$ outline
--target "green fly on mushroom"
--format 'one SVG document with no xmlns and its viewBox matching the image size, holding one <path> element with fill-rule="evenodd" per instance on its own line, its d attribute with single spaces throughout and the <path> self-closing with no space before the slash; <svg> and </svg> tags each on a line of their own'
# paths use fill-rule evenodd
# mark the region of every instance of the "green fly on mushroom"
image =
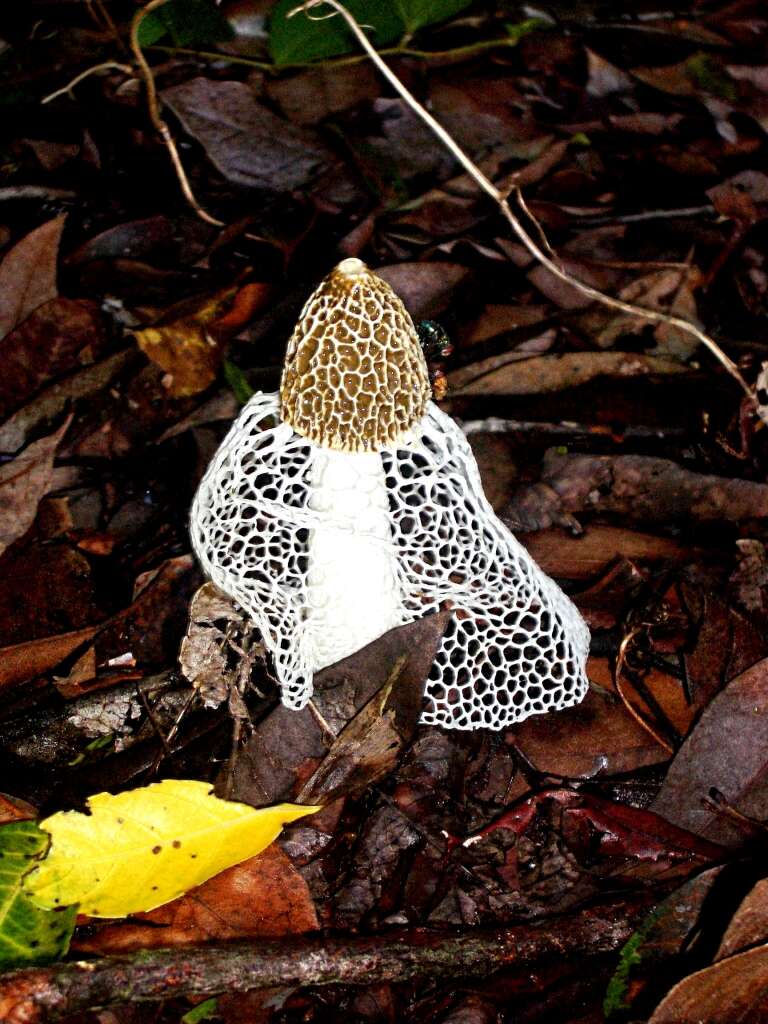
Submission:
<svg viewBox="0 0 768 1024">
<path fill-rule="evenodd" d="M 572 603 L 535 563 L 488 506 L 471 449 L 457 424 L 431 402 L 427 367 L 413 322 L 394 291 L 356 258 L 344 259 L 322 282 L 305 305 L 288 344 L 279 393 L 257 393 L 247 403 L 208 468 L 193 502 L 191 529 L 194 548 L 209 578 L 249 614 L 270 654 L 286 707 L 301 709 L 310 700 L 314 673 L 348 656 L 395 627 L 446 607 L 454 611 L 426 682 L 422 723 L 460 729 L 501 728 L 532 715 L 571 706 L 585 697 L 589 631 Z"/>
</svg>

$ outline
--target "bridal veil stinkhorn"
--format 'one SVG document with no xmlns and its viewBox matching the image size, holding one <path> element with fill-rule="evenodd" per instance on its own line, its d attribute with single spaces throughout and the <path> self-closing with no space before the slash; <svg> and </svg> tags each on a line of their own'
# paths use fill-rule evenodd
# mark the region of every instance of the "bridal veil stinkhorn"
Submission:
<svg viewBox="0 0 768 1024">
<path fill-rule="evenodd" d="M 573 705 L 585 696 L 589 632 L 575 607 L 496 517 L 484 496 L 474 457 L 460 428 L 431 402 L 427 369 L 414 324 L 395 292 L 356 258 L 342 260 L 307 301 L 288 345 L 279 393 L 256 393 L 245 406 L 207 470 L 194 500 L 191 521 L 193 546 L 208 576 L 250 615 L 272 657 L 285 705 L 300 710 L 311 697 L 313 673 L 355 652 L 390 629 L 446 606 L 454 611 L 426 683 L 423 723 L 461 729 L 501 728 L 532 715 Z"/>
</svg>

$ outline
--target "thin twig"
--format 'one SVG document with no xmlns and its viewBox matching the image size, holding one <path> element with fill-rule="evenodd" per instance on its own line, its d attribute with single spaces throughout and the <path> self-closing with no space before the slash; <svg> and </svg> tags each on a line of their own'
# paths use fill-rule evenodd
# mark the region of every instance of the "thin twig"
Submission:
<svg viewBox="0 0 768 1024">
<path fill-rule="evenodd" d="M 759 405 L 753 392 L 735 364 L 712 338 L 694 324 L 683 318 L 633 304 L 610 296 L 578 279 L 562 268 L 557 260 L 550 257 L 525 229 L 510 207 L 507 195 L 498 190 L 432 115 L 425 109 L 381 58 L 356 20 L 338 0 L 308 0 L 288 13 L 287 18 L 326 5 L 339 14 L 380 72 L 418 117 L 423 120 L 463 168 L 496 203 L 515 234 L 524 246 L 551 274 L 588 297 L 612 309 L 659 324 L 663 323 L 677 328 L 693 336 L 708 349 L 740 386 L 759 415 Z M 545 239 L 543 228 L 536 221 L 538 234 Z M 544 247 L 550 248 L 545 240 Z"/>
<path fill-rule="evenodd" d="M 220 52 L 154 44 L 146 49 L 177 55 L 187 55 L 202 59 L 252 67 L 261 70 L 277 72 L 307 68 L 329 69 L 360 64 L 366 59 L 365 55 L 351 55 L 320 61 L 308 61 L 279 64 Z M 518 40 L 509 37 L 487 40 L 443 51 L 432 51 L 416 49 L 404 46 L 387 47 L 377 52 L 382 56 L 396 57 L 445 62 L 468 59 L 480 53 L 495 49 L 518 47 Z"/>
<path fill-rule="evenodd" d="M 133 76 L 134 72 L 133 68 L 129 65 L 114 61 L 106 61 L 90 67 L 80 73 L 64 86 L 58 89 L 46 96 L 41 100 L 41 104 L 47 104 L 62 95 L 69 93 L 80 83 L 92 75 L 108 70 L 118 70 L 128 75 Z"/>
<path fill-rule="evenodd" d="M 626 710 L 642 729 L 646 732 L 661 746 L 671 754 L 675 753 L 674 747 L 664 738 L 659 733 L 652 722 L 637 708 L 633 704 L 623 689 L 622 680 L 629 646 L 643 629 L 639 627 L 632 630 L 625 635 L 620 646 L 613 674 L 614 687 Z"/>
<path fill-rule="evenodd" d="M 223 222 L 207 213 L 195 197 L 179 155 L 175 141 L 168 126 L 161 116 L 157 91 L 153 75 L 140 46 L 138 35 L 140 26 L 144 18 L 152 11 L 164 5 L 169 0 L 152 0 L 136 12 L 132 20 L 130 38 L 131 48 L 145 85 L 149 115 L 153 125 L 161 137 L 170 157 L 180 185 L 185 198 L 200 219 L 211 225 L 219 227 L 226 226 Z"/>
</svg>

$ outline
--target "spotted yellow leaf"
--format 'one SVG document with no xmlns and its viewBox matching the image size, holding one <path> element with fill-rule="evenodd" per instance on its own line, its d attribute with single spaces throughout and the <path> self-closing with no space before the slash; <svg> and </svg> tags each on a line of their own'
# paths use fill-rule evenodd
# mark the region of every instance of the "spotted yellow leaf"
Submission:
<svg viewBox="0 0 768 1024">
<path fill-rule="evenodd" d="M 89 798 L 90 815 L 77 812 L 58 812 L 39 824 L 51 836 L 49 855 L 25 880 L 25 890 L 35 904 L 48 909 L 78 903 L 80 912 L 95 917 L 121 917 L 155 908 L 174 899 L 209 878 L 265 849 L 281 832 L 283 825 L 317 811 L 319 807 L 282 804 L 260 809 L 216 798 L 207 783 L 188 780 L 167 780 L 116 795 L 101 793 Z"/>
</svg>

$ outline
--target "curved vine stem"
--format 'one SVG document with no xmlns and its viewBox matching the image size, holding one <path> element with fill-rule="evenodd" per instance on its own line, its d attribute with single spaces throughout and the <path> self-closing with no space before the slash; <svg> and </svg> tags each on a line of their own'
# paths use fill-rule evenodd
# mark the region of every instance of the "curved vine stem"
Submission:
<svg viewBox="0 0 768 1024">
<path fill-rule="evenodd" d="M 657 324 L 662 323 L 675 327 L 693 336 L 706 347 L 738 384 L 758 414 L 760 409 L 755 395 L 735 364 L 713 339 L 697 326 L 684 318 L 639 306 L 611 296 L 585 283 L 564 269 L 549 245 L 542 227 L 527 207 L 523 206 L 541 241 L 537 242 L 527 231 L 509 205 L 509 196 L 513 191 L 520 195 L 519 190 L 514 184 L 506 193 L 499 190 L 461 148 L 447 131 L 418 101 L 382 59 L 356 20 L 339 0 L 308 0 L 288 13 L 287 17 L 292 17 L 303 11 L 312 20 L 319 20 L 309 12 L 325 5 L 342 17 L 357 40 L 380 72 L 418 117 L 424 121 L 445 147 L 483 191 L 495 201 L 514 233 L 530 254 L 554 276 L 591 299 L 607 307 Z"/>
<path fill-rule="evenodd" d="M 145 86 L 149 115 L 155 129 L 161 137 L 170 157 L 182 191 L 187 202 L 201 220 L 216 227 L 225 227 L 224 223 L 208 213 L 196 199 L 180 157 L 174 138 L 168 126 L 161 116 L 156 86 L 151 70 L 142 51 L 138 35 L 140 26 L 144 18 L 152 11 L 164 5 L 169 0 L 152 0 L 136 12 L 131 22 L 130 45 L 140 74 Z"/>
</svg>

